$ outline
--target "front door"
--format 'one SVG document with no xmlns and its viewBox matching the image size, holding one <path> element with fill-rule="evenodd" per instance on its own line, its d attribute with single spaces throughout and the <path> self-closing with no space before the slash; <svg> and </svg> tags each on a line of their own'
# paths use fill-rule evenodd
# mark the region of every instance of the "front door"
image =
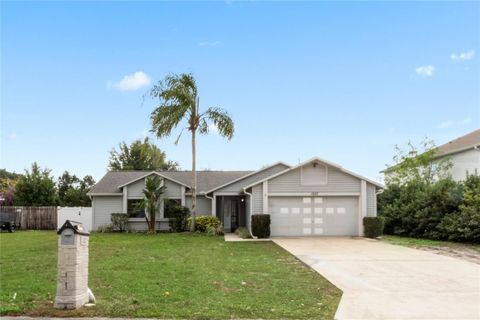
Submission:
<svg viewBox="0 0 480 320">
<path fill-rule="evenodd" d="M 234 199 L 232 199 L 231 202 L 230 210 L 231 214 L 231 230 L 232 232 L 236 230 L 238 228 L 239 224 L 239 204 L 238 200 Z"/>
</svg>

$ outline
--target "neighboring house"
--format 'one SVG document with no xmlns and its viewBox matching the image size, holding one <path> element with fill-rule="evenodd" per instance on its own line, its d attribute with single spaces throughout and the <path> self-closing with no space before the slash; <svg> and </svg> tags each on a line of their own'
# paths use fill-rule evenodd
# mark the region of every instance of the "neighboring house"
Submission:
<svg viewBox="0 0 480 320">
<path fill-rule="evenodd" d="M 271 214 L 271 236 L 303 236 L 316 235 L 339 236 L 355 236 L 363 234 L 362 220 L 363 216 L 376 216 L 376 195 L 383 185 L 344 169 L 340 166 L 318 158 L 314 158 L 295 166 L 290 166 L 281 162 L 263 168 L 257 171 L 198 171 L 197 215 L 214 215 L 222 221 L 225 231 L 230 232 L 241 226 L 251 228 L 251 214 Z M 129 227 L 136 230 L 143 230 L 147 228 L 144 211 L 137 209 L 136 205 L 141 198 L 146 176 L 154 175 L 160 176 L 166 189 L 164 197 L 176 201 L 183 206 L 191 207 L 192 199 L 190 191 L 191 171 L 146 172 L 142 171 L 110 171 L 88 192 L 92 199 L 93 221 L 94 229 L 110 224 L 110 213 L 122 212 L 130 214 Z M 168 230 L 168 217 L 164 217 L 163 200 L 157 222 L 160 230 Z"/>
<path fill-rule="evenodd" d="M 467 176 L 472 174 L 479 175 L 480 173 L 480 128 L 470 133 L 444 144 L 437 148 L 439 154 L 435 157 L 439 159 L 447 157 L 452 162 L 452 166 L 450 173 L 453 179 L 457 181 L 465 180 Z"/>
</svg>

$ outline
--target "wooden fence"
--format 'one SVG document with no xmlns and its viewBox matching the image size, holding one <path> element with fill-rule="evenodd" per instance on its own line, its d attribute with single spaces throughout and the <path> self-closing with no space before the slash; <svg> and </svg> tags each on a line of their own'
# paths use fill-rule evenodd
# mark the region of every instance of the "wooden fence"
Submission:
<svg viewBox="0 0 480 320">
<path fill-rule="evenodd" d="M 14 217 L 18 229 L 29 230 L 57 230 L 57 207 L 53 206 L 51 207 L 0 207 L 0 213 L 2 217 L 8 215 Z"/>
</svg>

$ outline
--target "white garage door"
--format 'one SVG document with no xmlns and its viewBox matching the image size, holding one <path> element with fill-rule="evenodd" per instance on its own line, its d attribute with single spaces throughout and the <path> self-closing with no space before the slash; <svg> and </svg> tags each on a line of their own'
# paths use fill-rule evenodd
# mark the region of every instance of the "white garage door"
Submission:
<svg viewBox="0 0 480 320">
<path fill-rule="evenodd" d="M 271 232 L 272 236 L 350 236 L 358 235 L 358 197 L 269 197 L 269 206 L 271 217 Z"/>
</svg>

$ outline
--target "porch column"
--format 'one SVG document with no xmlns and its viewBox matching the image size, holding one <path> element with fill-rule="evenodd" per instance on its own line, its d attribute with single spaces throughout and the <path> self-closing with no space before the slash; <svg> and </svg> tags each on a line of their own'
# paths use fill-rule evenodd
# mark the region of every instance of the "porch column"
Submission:
<svg viewBox="0 0 480 320">
<path fill-rule="evenodd" d="M 185 188 L 186 190 L 185 186 L 181 186 L 181 206 L 185 206 L 186 202 L 185 195 Z"/>
<path fill-rule="evenodd" d="M 211 215 L 214 216 L 216 216 L 216 195 L 217 194 L 213 193 L 212 202 L 211 207 L 212 205 L 212 211 Z"/>
<path fill-rule="evenodd" d="M 363 219 L 367 214 L 367 188 L 366 181 L 362 179 L 361 183 L 361 187 L 359 201 L 358 227 L 359 235 L 359 236 L 363 236 L 364 234 Z"/>
<path fill-rule="evenodd" d="M 268 214 L 268 181 L 264 181 L 263 184 L 263 204 L 263 214 Z"/>
<path fill-rule="evenodd" d="M 162 219 L 164 218 L 164 201 L 165 197 L 162 195 L 160 199 L 160 203 L 159 205 L 160 207 L 158 212 L 159 214 L 159 218 Z M 161 181 L 161 185 L 162 187 L 165 186 L 165 181 L 163 178 Z"/>
<path fill-rule="evenodd" d="M 128 204 L 127 199 L 128 201 L 128 195 L 127 186 L 124 186 L 123 189 L 123 206 L 122 204 L 123 209 L 123 213 L 127 213 L 128 209 Z"/>
</svg>

